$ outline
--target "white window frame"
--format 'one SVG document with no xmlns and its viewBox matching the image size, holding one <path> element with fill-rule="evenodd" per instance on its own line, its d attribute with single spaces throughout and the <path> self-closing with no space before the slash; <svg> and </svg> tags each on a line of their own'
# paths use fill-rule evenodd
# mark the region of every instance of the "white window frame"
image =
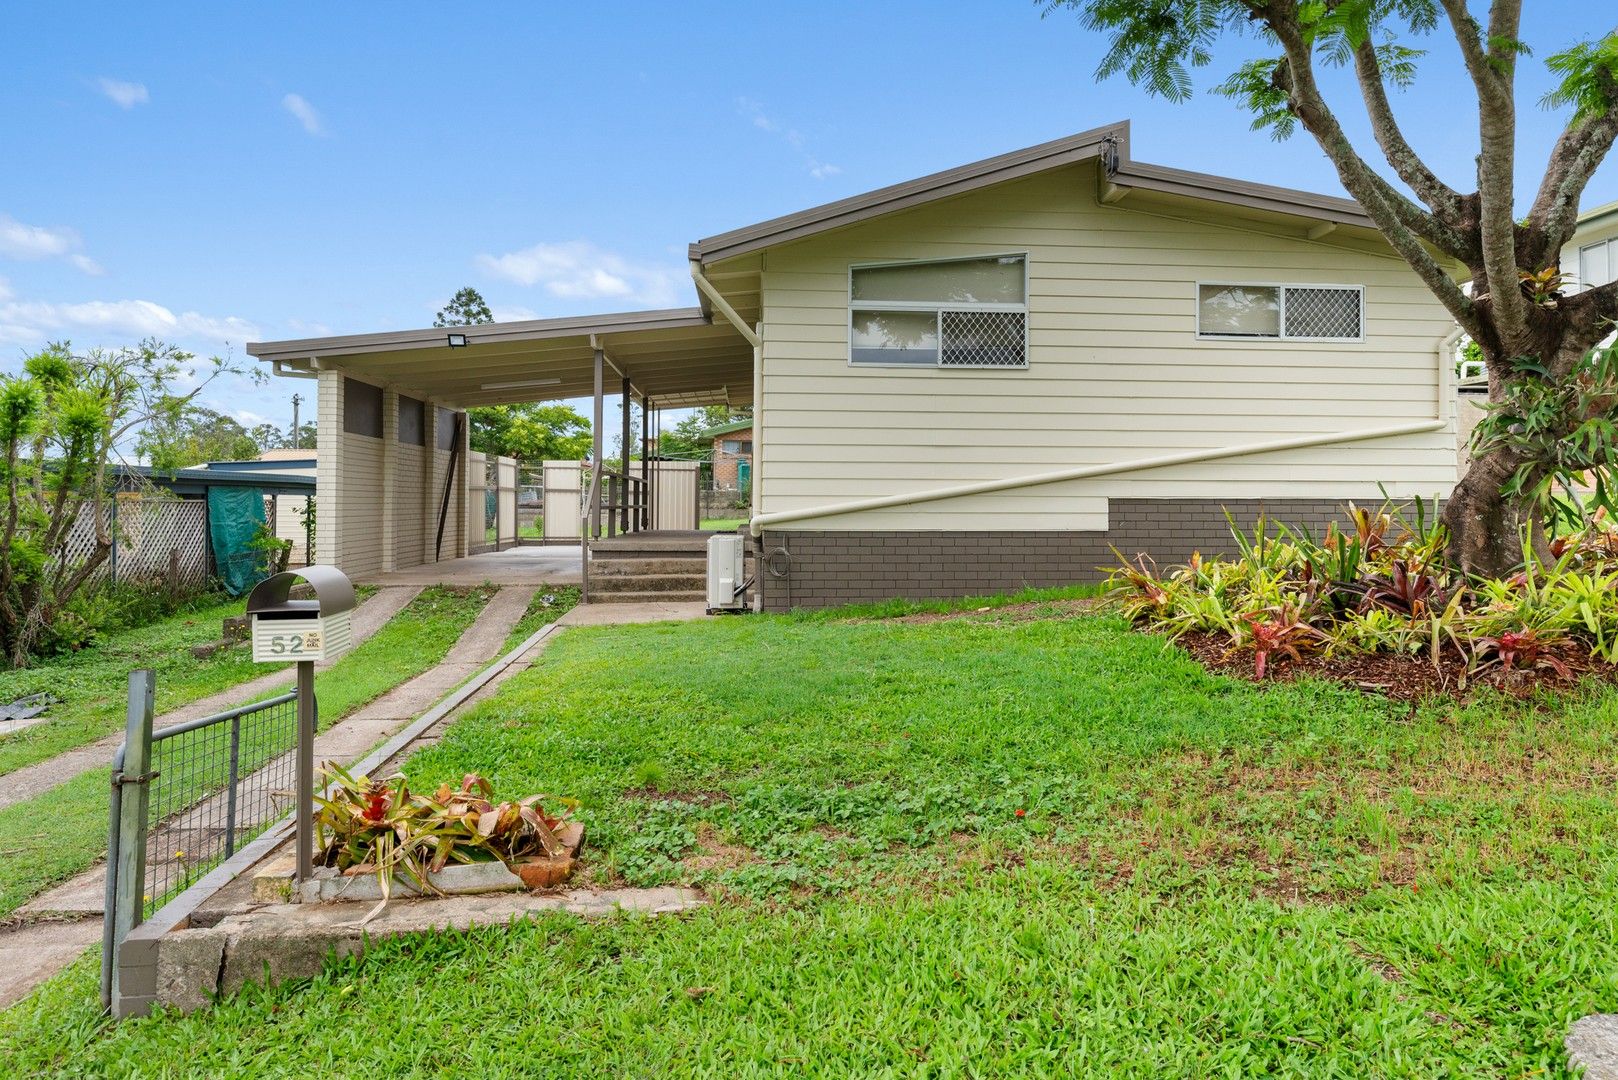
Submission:
<svg viewBox="0 0 1618 1080">
<path fill-rule="evenodd" d="M 1317 283 L 1311 282 L 1239 281 L 1225 279 L 1199 280 L 1194 283 L 1194 299 L 1197 340 L 1232 342 L 1278 342 L 1338 344 L 1365 342 L 1367 317 L 1365 286 L 1338 282 Z M 1279 322 L 1277 336 L 1259 335 L 1227 334 L 1203 331 L 1201 321 L 1201 291 L 1204 286 L 1221 287 L 1273 288 L 1279 292 Z M 1359 297 L 1360 335 L 1353 337 L 1328 337 L 1294 336 L 1286 334 L 1286 294 L 1289 289 L 1325 289 L 1357 292 Z"/>
<path fill-rule="evenodd" d="M 847 365 L 856 368 L 903 369 L 925 371 L 1026 371 L 1029 367 L 1028 319 L 1029 273 L 1029 253 L 1025 251 L 1004 251 L 935 258 L 853 263 L 849 265 L 847 284 L 848 308 L 846 325 L 848 353 Z M 943 303 L 935 301 L 856 301 L 853 296 L 853 275 L 856 270 L 893 268 L 934 264 L 960 263 L 1017 257 L 1022 260 L 1024 301 L 1020 304 L 992 303 Z M 854 313 L 865 311 L 935 311 L 940 358 L 934 364 L 857 362 L 853 360 Z M 1013 312 L 1023 314 L 1022 363 L 1018 365 L 1002 364 L 947 364 L 943 362 L 944 340 L 942 316 L 946 312 Z"/>
<path fill-rule="evenodd" d="M 1614 280 L 1618 280 L 1618 274 L 1614 274 L 1614 261 L 1618 259 L 1618 236 L 1580 245 L 1577 250 L 1575 270 L 1575 274 L 1580 291 L 1586 291 L 1606 283 L 1591 283 L 1584 278 L 1584 257 L 1586 252 L 1598 247 L 1605 247 L 1608 264 L 1608 274 Z"/>
</svg>

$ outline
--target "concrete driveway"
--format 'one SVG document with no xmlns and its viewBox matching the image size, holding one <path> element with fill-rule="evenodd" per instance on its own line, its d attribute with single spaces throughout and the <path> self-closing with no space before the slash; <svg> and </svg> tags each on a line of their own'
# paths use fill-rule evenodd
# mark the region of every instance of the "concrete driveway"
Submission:
<svg viewBox="0 0 1618 1080">
<path fill-rule="evenodd" d="M 498 552 L 491 552 L 435 563 L 429 563 L 403 570 L 358 576 L 357 580 L 363 583 L 388 586 L 445 584 L 470 586 L 487 582 L 498 585 L 576 585 L 582 582 L 580 545 L 572 544 L 519 546 Z"/>
</svg>

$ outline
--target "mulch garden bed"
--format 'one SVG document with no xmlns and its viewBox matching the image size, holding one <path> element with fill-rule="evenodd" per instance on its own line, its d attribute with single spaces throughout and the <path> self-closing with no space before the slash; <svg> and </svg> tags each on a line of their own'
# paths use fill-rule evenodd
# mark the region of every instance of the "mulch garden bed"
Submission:
<svg viewBox="0 0 1618 1080">
<path fill-rule="evenodd" d="M 1568 689 L 1587 677 L 1618 683 L 1618 668 L 1574 647 L 1556 652 L 1557 658 L 1569 668 L 1565 678 L 1550 668 L 1531 670 L 1505 670 L 1495 666 L 1468 673 L 1466 660 L 1448 651 L 1436 666 L 1428 656 L 1406 656 L 1387 654 L 1342 654 L 1331 657 L 1309 653 L 1299 660 L 1271 655 L 1265 681 L 1292 681 L 1302 678 L 1327 679 L 1404 702 L 1442 696 L 1465 698 L 1485 686 L 1521 698 L 1541 689 Z M 1249 648 L 1233 649 L 1225 636 L 1194 631 L 1181 636 L 1175 643 L 1211 672 L 1256 683 L 1253 651 Z"/>
</svg>

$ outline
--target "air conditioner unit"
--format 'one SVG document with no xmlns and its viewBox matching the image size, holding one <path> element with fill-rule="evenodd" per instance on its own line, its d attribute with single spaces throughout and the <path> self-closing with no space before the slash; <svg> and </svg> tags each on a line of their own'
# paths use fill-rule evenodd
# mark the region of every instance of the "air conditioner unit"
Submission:
<svg viewBox="0 0 1618 1080">
<path fill-rule="evenodd" d="M 746 603 L 745 558 L 746 536 L 738 533 L 716 535 L 709 537 L 707 549 L 707 575 L 706 598 L 708 613 L 745 610 Z"/>
</svg>

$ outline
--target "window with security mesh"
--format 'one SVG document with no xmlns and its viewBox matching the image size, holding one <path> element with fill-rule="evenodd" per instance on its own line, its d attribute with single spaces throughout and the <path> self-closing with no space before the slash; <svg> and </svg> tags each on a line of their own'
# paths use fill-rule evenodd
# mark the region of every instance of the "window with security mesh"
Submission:
<svg viewBox="0 0 1618 1080">
<path fill-rule="evenodd" d="M 854 365 L 968 368 L 1027 368 L 1026 256 L 1021 254 L 860 267 L 850 269 L 850 363 Z"/>
<path fill-rule="evenodd" d="M 1021 312 L 944 310 L 941 314 L 941 366 L 1021 367 L 1026 364 L 1025 339 L 1026 315 Z"/>
<path fill-rule="evenodd" d="M 1199 337 L 1312 341 L 1361 341 L 1364 336 L 1364 291 L 1356 286 L 1305 286 L 1245 283 L 1202 283 L 1198 290 L 1197 329 Z"/>
<path fill-rule="evenodd" d="M 1285 337 L 1297 339 L 1359 339 L 1362 335 L 1362 293 L 1356 288 L 1290 287 L 1285 290 Z"/>
</svg>

